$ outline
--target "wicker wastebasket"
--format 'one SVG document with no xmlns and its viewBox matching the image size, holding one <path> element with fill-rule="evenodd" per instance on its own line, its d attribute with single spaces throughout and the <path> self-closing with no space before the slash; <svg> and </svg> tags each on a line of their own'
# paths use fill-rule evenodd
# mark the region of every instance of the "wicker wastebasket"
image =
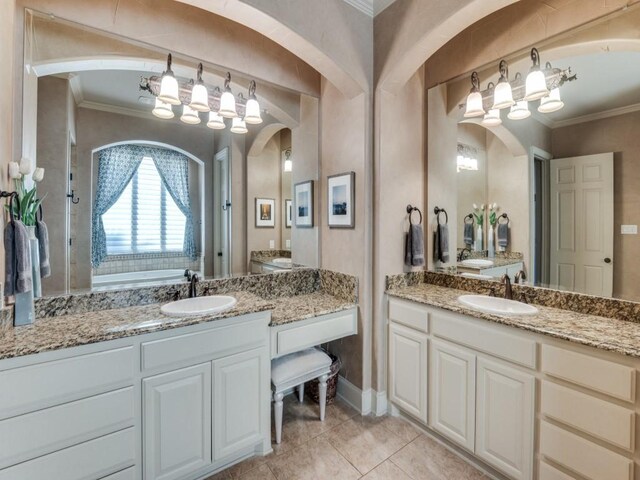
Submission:
<svg viewBox="0 0 640 480">
<path fill-rule="evenodd" d="M 328 405 L 334 402 L 337 392 L 338 374 L 341 367 L 341 362 L 339 358 L 323 349 L 323 350 L 332 360 L 329 377 L 327 381 L 327 393 L 326 404 Z M 319 384 L 318 380 L 314 380 L 308 383 L 308 387 L 305 388 L 307 394 L 315 403 L 319 403 Z"/>
</svg>

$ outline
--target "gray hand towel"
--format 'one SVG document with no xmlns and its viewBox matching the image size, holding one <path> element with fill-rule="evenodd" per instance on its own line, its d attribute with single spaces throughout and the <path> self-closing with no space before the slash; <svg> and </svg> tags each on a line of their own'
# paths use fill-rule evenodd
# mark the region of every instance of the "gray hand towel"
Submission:
<svg viewBox="0 0 640 480">
<path fill-rule="evenodd" d="M 31 274 L 32 270 L 30 252 L 28 233 L 23 223 L 19 220 L 15 220 L 6 224 L 4 235 L 5 257 L 5 295 L 10 296 L 19 293 L 25 293 L 31 291 L 32 287 L 32 278 Z"/>
<path fill-rule="evenodd" d="M 508 223 L 502 223 L 497 225 L 497 242 L 500 247 L 505 248 L 508 246 L 509 238 L 509 232 Z"/>
<path fill-rule="evenodd" d="M 438 259 L 443 263 L 448 263 L 449 259 L 449 240 L 448 225 L 444 224 L 439 224 L 437 228 L 438 228 L 438 252 L 439 254 Z"/>
<path fill-rule="evenodd" d="M 39 243 L 40 276 L 41 278 L 45 278 L 51 276 L 51 270 L 49 256 L 49 244 L 48 229 L 46 223 L 40 220 L 36 224 L 36 233 Z"/>
<path fill-rule="evenodd" d="M 420 266 L 424 265 L 424 237 L 423 230 L 421 225 L 411 225 L 405 239 L 405 264 L 408 266 Z"/>
<path fill-rule="evenodd" d="M 464 241 L 465 245 L 471 246 L 473 244 L 474 236 L 474 227 L 473 223 L 469 223 L 465 222 L 464 225 L 464 235 L 463 233 Z"/>
</svg>

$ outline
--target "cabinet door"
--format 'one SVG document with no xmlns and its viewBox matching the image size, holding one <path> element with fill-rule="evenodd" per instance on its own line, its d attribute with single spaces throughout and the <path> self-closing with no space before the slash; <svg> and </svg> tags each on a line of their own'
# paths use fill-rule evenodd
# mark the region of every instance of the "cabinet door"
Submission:
<svg viewBox="0 0 640 480">
<path fill-rule="evenodd" d="M 476 356 L 470 351 L 441 341 L 433 340 L 430 344 L 429 425 L 435 430 L 472 452 L 474 448 L 475 422 L 475 368 Z"/>
<path fill-rule="evenodd" d="M 512 478 L 520 480 L 532 478 L 534 414 L 534 390 L 535 380 L 533 376 L 504 364 L 480 358 L 478 362 L 477 395 L 477 420 L 476 455 Z"/>
<path fill-rule="evenodd" d="M 218 460 L 261 441 L 265 435 L 270 435 L 270 411 L 269 356 L 268 349 L 264 347 L 214 361 L 214 459 Z"/>
<path fill-rule="evenodd" d="M 426 423 L 427 419 L 427 338 L 426 334 L 395 323 L 390 323 L 389 332 L 389 371 L 390 401 L 406 412 Z"/>
<path fill-rule="evenodd" d="M 151 377 L 143 380 L 143 432 L 144 470 L 145 480 L 166 480 L 187 478 L 189 474 L 211 464 L 211 362 Z"/>
</svg>

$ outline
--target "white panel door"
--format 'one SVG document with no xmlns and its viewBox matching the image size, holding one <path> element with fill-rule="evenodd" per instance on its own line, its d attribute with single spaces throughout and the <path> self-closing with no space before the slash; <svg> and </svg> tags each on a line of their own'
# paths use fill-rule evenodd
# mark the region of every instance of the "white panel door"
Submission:
<svg viewBox="0 0 640 480">
<path fill-rule="evenodd" d="M 519 480 L 532 479 L 533 463 L 534 401 L 534 390 L 535 380 L 533 376 L 501 363 L 479 358 L 477 364 L 477 419 L 475 451 L 476 455 L 512 478 Z"/>
<path fill-rule="evenodd" d="M 241 449 L 259 443 L 263 436 L 264 431 L 269 429 L 269 411 L 270 407 L 269 396 L 269 370 L 270 362 L 268 349 L 264 347 L 214 361 L 214 399 L 213 403 L 214 419 L 214 459 L 219 460 Z"/>
<path fill-rule="evenodd" d="M 425 423 L 427 422 L 427 334 L 394 323 L 390 323 L 389 332 L 389 369 L 390 401 L 408 413 Z"/>
<path fill-rule="evenodd" d="M 613 153 L 602 154 L 551 160 L 550 173 L 551 236 L 550 243 L 550 282 L 552 287 L 571 291 L 611 297 L 613 288 L 613 237 L 614 233 L 613 212 Z"/>
<path fill-rule="evenodd" d="M 211 413 L 211 362 L 148 378 L 143 380 L 143 450 L 144 476 L 145 480 L 167 480 L 188 478 L 189 474 L 211 464 L 211 434 L 212 430 Z"/>
<path fill-rule="evenodd" d="M 474 451 L 475 423 L 475 370 L 476 356 L 469 350 L 433 339 L 430 343 L 429 408 L 429 426 L 470 451 Z"/>
</svg>

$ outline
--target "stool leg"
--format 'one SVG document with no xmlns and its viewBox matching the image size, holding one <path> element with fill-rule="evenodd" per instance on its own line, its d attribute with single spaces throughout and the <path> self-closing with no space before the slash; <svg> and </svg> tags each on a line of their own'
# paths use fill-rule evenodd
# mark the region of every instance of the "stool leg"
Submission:
<svg viewBox="0 0 640 480">
<path fill-rule="evenodd" d="M 302 403 L 304 399 L 304 389 L 305 383 L 303 383 L 298 386 L 298 397 L 299 403 Z"/>
<path fill-rule="evenodd" d="M 319 377 L 319 394 L 320 416 L 320 420 L 324 422 L 325 415 L 326 401 L 327 387 L 327 383 L 328 375 L 325 374 Z"/>
<path fill-rule="evenodd" d="M 276 445 L 281 443 L 282 432 L 283 412 L 283 393 L 274 393 L 274 416 L 276 436 Z"/>
</svg>

